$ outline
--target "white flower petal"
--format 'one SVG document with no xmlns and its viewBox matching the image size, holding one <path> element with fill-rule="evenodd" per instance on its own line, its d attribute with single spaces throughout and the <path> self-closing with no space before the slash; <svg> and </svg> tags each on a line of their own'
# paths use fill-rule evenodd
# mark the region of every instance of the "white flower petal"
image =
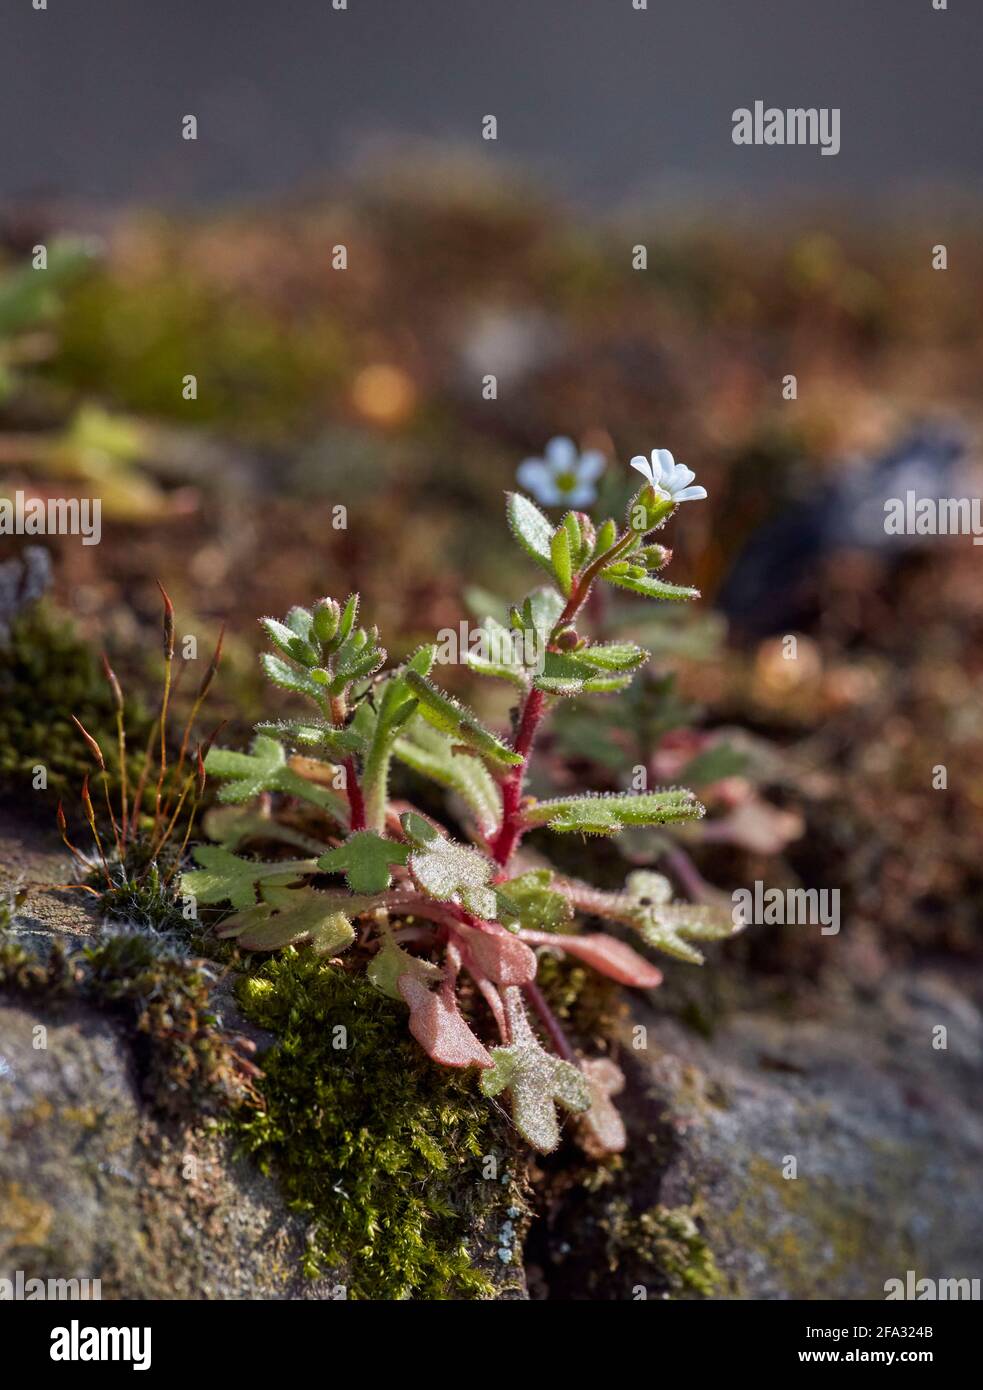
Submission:
<svg viewBox="0 0 983 1390">
<path fill-rule="evenodd" d="M 544 460 L 537 458 L 528 458 L 520 464 L 516 471 L 516 476 L 519 483 L 527 489 L 534 490 L 545 482 L 550 482 L 552 478 L 551 472 Z"/>
<path fill-rule="evenodd" d="M 517 470 L 517 481 L 542 504 L 549 506 L 561 504 L 565 498 L 556 485 L 551 468 L 541 459 L 526 459 Z"/>
<path fill-rule="evenodd" d="M 687 500 L 696 500 L 705 499 L 708 495 L 706 489 L 701 486 L 695 486 L 693 487 L 687 487 L 674 494 L 674 499 L 677 503 Z"/>
<path fill-rule="evenodd" d="M 547 444 L 544 450 L 544 456 L 547 463 L 553 473 L 574 471 L 577 458 L 577 449 L 572 440 L 567 437 L 553 437 Z"/>
<path fill-rule="evenodd" d="M 670 474 L 676 465 L 672 453 L 665 449 L 657 449 L 652 451 L 652 460 L 654 464 L 658 464 L 663 476 Z"/>
<path fill-rule="evenodd" d="M 630 466 L 643 474 L 648 481 L 654 485 L 657 483 L 658 479 L 654 473 L 653 466 L 649 459 L 642 455 L 637 455 L 630 458 Z"/>
<path fill-rule="evenodd" d="M 564 502 L 572 509 L 579 509 L 589 506 L 596 500 L 597 494 L 596 489 L 589 483 L 582 482 L 573 490 L 565 495 Z"/>
<path fill-rule="evenodd" d="M 594 483 L 603 474 L 606 464 L 606 459 L 604 454 L 596 450 L 587 450 L 581 455 L 576 470 L 578 481 L 582 483 Z"/>
</svg>

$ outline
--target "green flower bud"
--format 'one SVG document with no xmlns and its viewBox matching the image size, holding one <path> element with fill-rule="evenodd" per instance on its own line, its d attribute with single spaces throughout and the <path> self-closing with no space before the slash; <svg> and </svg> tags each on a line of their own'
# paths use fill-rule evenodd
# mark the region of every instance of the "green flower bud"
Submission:
<svg viewBox="0 0 983 1390">
<path fill-rule="evenodd" d="M 313 628 L 318 639 L 322 642 L 330 642 L 337 632 L 340 620 L 341 612 L 340 605 L 334 600 L 330 598 L 324 598 L 315 605 L 313 611 Z"/>
</svg>

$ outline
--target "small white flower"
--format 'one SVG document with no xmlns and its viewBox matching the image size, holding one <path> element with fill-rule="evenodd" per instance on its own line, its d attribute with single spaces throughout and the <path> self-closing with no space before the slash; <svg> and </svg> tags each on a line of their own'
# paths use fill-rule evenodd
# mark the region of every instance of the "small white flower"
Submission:
<svg viewBox="0 0 983 1390">
<path fill-rule="evenodd" d="M 665 449 L 652 450 L 650 460 L 641 455 L 634 456 L 630 461 L 630 466 L 642 473 L 662 497 L 675 503 L 706 498 L 708 493 L 703 486 L 690 486 L 696 475 L 691 469 L 675 462 L 672 453 Z"/>
<path fill-rule="evenodd" d="M 605 469 L 605 456 L 597 450 L 589 450 L 579 453 L 573 441 L 564 437 L 555 437 L 549 441 L 544 450 L 544 458 L 528 458 L 517 468 L 517 480 L 544 506 L 564 506 L 580 509 L 593 504 L 597 494 L 594 485 Z"/>
</svg>

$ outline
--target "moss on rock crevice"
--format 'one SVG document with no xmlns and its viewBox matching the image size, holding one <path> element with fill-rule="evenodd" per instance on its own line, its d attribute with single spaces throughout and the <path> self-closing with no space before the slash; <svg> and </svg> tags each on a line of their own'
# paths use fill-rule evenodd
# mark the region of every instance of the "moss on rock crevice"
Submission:
<svg viewBox="0 0 983 1390">
<path fill-rule="evenodd" d="M 348 1297 L 377 1299 L 521 1297 L 522 1279 L 511 1243 L 526 1214 L 518 1173 L 519 1155 L 507 1117 L 479 1096 L 472 1076 L 434 1067 L 409 1037 L 404 1009 L 349 972 L 291 948 L 239 982 L 240 1007 L 253 1023 L 276 1034 L 277 1044 L 262 1058 L 263 1076 L 258 1083 L 266 1108 L 245 1113 L 235 1121 L 236 1135 L 265 1171 L 274 1171 L 292 1208 L 308 1215 L 312 1227 L 305 1264 L 313 1277 L 329 1268 L 343 1268 Z"/>
</svg>

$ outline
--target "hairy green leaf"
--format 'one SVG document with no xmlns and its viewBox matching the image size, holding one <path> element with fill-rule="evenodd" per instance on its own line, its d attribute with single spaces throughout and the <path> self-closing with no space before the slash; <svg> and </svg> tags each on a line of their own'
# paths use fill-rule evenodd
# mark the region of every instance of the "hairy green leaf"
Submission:
<svg viewBox="0 0 983 1390">
<path fill-rule="evenodd" d="M 560 798 L 537 802 L 524 812 L 524 821 L 527 826 L 547 824 L 555 831 L 595 834 L 614 834 L 628 826 L 660 824 L 700 818 L 704 813 L 704 809 L 690 791 L 678 789 L 662 792 L 593 794 L 580 797 Z"/>
<path fill-rule="evenodd" d="M 440 691 L 419 673 L 411 670 L 405 678 L 411 692 L 420 701 L 420 714 L 438 729 L 452 736 L 455 742 L 471 747 L 482 756 L 501 765 L 511 766 L 521 764 L 522 758 L 482 725 L 475 714 L 457 701 Z"/>
<path fill-rule="evenodd" d="M 182 877 L 182 892 L 193 895 L 198 903 L 213 904 L 228 901 L 236 908 L 246 908 L 255 902 L 257 884 L 271 880 L 278 883 L 295 882 L 299 877 L 316 871 L 316 861 L 312 859 L 295 861 L 265 862 L 242 859 L 220 845 L 197 845 L 194 850 L 194 858 L 201 867 L 184 873 Z"/>
<path fill-rule="evenodd" d="M 373 986 L 389 997 L 403 1002 L 403 996 L 396 985 L 400 977 L 410 975 L 428 984 L 440 978 L 442 972 L 438 967 L 428 961 L 404 951 L 395 940 L 390 929 L 386 928 L 381 945 L 367 967 L 367 976 Z"/>
<path fill-rule="evenodd" d="M 703 964 L 704 956 L 688 942 L 695 940 L 706 941 L 725 939 L 742 930 L 725 911 L 707 906 L 688 903 L 672 902 L 672 887 L 663 875 L 641 869 L 628 876 L 619 919 L 637 928 L 647 945 L 692 964 Z"/>
<path fill-rule="evenodd" d="M 311 719 L 283 719 L 258 723 L 255 727 L 258 733 L 274 736 L 279 735 L 293 743 L 305 746 L 316 746 L 337 760 L 341 760 L 350 755 L 359 755 L 364 752 L 366 740 L 360 732 L 351 726 L 342 728 L 336 727 L 325 720 Z"/>
<path fill-rule="evenodd" d="M 419 717 L 411 720 L 394 744 L 395 756 L 418 773 L 457 793 L 473 813 L 479 831 L 488 840 L 499 829 L 502 812 L 501 794 L 497 784 L 482 761 L 466 753 L 455 753 L 453 739 Z"/>
<path fill-rule="evenodd" d="M 576 656 L 581 660 L 601 670 L 620 672 L 634 672 L 646 663 L 650 656 L 649 652 L 632 642 L 589 645 L 577 650 Z"/>
<path fill-rule="evenodd" d="M 499 907 L 496 919 L 508 925 L 516 921 L 524 929 L 544 931 L 558 931 L 573 920 L 573 908 L 567 897 L 551 888 L 554 874 L 548 869 L 530 871 L 495 886 Z"/>
<path fill-rule="evenodd" d="M 650 598 L 678 601 L 700 598 L 700 591 L 694 588 L 676 585 L 656 578 L 639 566 L 615 564 L 602 570 L 601 578 L 619 587 Z"/>
<path fill-rule="evenodd" d="M 382 893 L 391 883 L 390 865 L 405 864 L 409 854 L 409 846 L 385 838 L 371 830 L 354 832 L 342 845 L 322 855 L 318 861 L 319 868 L 328 872 L 344 872 L 349 886 L 354 893 L 363 894 Z"/>
<path fill-rule="evenodd" d="M 512 534 L 526 553 L 552 575 L 551 537 L 553 529 L 547 517 L 524 495 L 517 493 L 507 493 L 507 517 Z"/>
<path fill-rule="evenodd" d="M 496 906 L 495 893 L 489 885 L 493 872 L 493 864 L 479 850 L 458 844 L 442 835 L 423 817 L 408 811 L 401 818 L 402 829 L 413 846 L 408 863 L 413 879 L 424 892 L 438 900 L 458 903 L 476 916 L 485 919 L 494 917 Z"/>
<path fill-rule="evenodd" d="M 553 533 L 550 540 L 550 550 L 552 570 L 561 591 L 565 596 L 569 596 L 572 590 L 573 566 L 569 533 L 565 526 L 561 525 Z"/>
<path fill-rule="evenodd" d="M 307 670 L 299 669 L 281 657 L 271 653 L 263 652 L 260 656 L 260 663 L 268 679 L 278 687 L 292 692 L 304 694 L 317 701 L 324 697 L 324 681 L 319 681 Z"/>
<path fill-rule="evenodd" d="M 347 823 L 348 813 L 346 803 L 339 794 L 309 781 L 289 767 L 281 744 L 266 735 L 258 735 L 253 741 L 251 752 L 247 754 L 212 747 L 205 760 L 205 769 L 210 776 L 230 779 L 219 793 L 219 799 L 226 803 L 239 803 L 247 801 L 265 791 L 277 791 L 302 798 L 316 805 L 342 823 Z"/>
<path fill-rule="evenodd" d="M 433 664 L 435 649 L 431 644 L 422 647 L 410 658 L 405 667 L 391 674 L 384 685 L 377 716 L 365 763 L 363 782 L 367 823 L 370 829 L 383 830 L 388 796 L 389 769 L 398 733 L 416 712 L 418 701 L 411 691 L 405 679 L 406 672 L 411 671 L 424 678 Z"/>
<path fill-rule="evenodd" d="M 232 804 L 212 807 L 204 817 L 203 828 L 208 837 L 230 851 L 238 850 L 245 844 L 257 840 L 284 843 L 316 855 L 328 848 L 325 844 L 282 823 L 260 807 L 249 807 Z"/>
<path fill-rule="evenodd" d="M 260 622 L 272 642 L 287 656 L 306 667 L 315 667 L 320 662 L 320 652 L 304 637 L 299 635 L 292 627 L 285 625 L 270 617 L 263 617 Z M 298 613 L 304 610 L 293 610 Z M 307 626 L 309 628 L 309 614 Z"/>
<path fill-rule="evenodd" d="M 238 945 L 246 950 L 274 950 L 306 940 L 317 955 L 331 956 L 347 948 L 354 939 L 354 928 L 334 895 L 319 892 L 311 888 L 292 889 L 273 885 L 263 885 L 262 900 L 223 922 L 216 933 L 223 938 L 235 937 Z"/>
</svg>

